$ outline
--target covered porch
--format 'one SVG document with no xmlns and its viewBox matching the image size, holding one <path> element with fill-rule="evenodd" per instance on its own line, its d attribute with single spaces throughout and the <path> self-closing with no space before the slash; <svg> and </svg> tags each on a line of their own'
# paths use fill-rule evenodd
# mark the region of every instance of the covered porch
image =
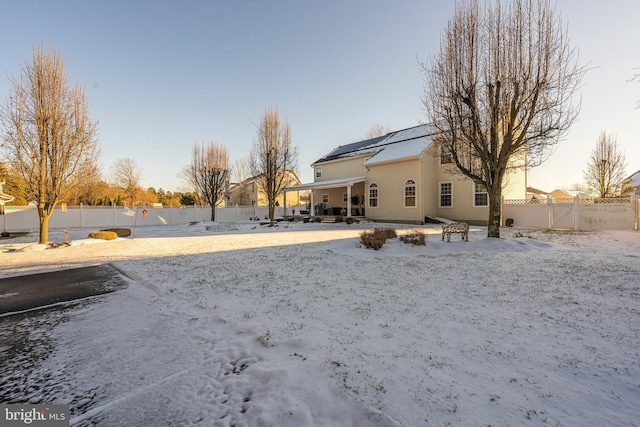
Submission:
<svg viewBox="0 0 640 427">
<path fill-rule="evenodd" d="M 319 181 L 292 186 L 284 189 L 284 201 L 286 206 L 287 193 L 294 191 L 310 191 L 310 216 L 317 216 L 359 216 L 363 217 L 365 215 L 364 202 L 364 187 L 365 177 L 362 176 Z M 324 195 L 320 193 L 323 189 L 328 192 Z M 346 193 L 346 197 L 342 196 Z"/>
</svg>

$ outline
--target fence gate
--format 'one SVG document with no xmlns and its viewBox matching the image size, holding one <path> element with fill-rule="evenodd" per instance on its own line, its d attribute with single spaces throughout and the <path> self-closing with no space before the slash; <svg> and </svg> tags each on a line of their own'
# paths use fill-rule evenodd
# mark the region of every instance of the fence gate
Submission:
<svg viewBox="0 0 640 427">
<path fill-rule="evenodd" d="M 575 219 L 576 213 L 576 207 L 573 199 L 557 199 L 549 205 L 550 216 L 549 221 L 549 227 L 552 229 L 576 229 L 576 223 Z"/>
</svg>

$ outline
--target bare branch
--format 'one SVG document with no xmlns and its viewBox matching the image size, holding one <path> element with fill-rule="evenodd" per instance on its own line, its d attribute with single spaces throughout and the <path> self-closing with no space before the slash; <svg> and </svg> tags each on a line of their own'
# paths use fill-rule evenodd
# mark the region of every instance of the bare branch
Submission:
<svg viewBox="0 0 640 427">
<path fill-rule="evenodd" d="M 122 158 L 117 160 L 112 166 L 111 171 L 113 184 L 121 188 L 129 199 L 132 207 L 135 203 L 136 194 L 142 190 L 141 185 L 141 179 L 142 171 L 133 158 Z"/>
</svg>

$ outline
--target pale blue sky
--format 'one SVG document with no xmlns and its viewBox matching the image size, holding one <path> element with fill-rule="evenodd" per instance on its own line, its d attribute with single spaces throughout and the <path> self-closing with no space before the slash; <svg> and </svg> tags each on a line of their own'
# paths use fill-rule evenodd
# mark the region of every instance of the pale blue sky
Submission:
<svg viewBox="0 0 640 427">
<path fill-rule="evenodd" d="M 424 81 L 418 64 L 438 51 L 441 32 L 454 10 L 454 1 L 385 0 L 271 1 L 121 1 L 61 1 L 1 0 L 0 55 L 5 74 L 19 74 L 21 66 L 31 57 L 33 43 L 44 40 L 64 56 L 68 74 L 87 87 L 94 119 L 99 121 L 99 140 L 102 147 L 103 172 L 107 173 L 117 158 L 134 158 L 143 171 L 143 185 L 173 191 L 188 190 L 176 175 L 189 163 L 192 144 L 213 140 L 227 145 L 232 161 L 248 154 L 256 134 L 255 126 L 266 107 L 274 105 L 289 119 L 300 155 L 300 178 L 305 182 L 313 180 L 310 164 L 337 146 L 359 140 L 378 122 L 394 130 L 415 126 L 426 119 L 421 102 Z M 580 50 L 581 61 L 593 68 L 586 76 L 582 90 L 583 104 L 580 119 L 547 163 L 531 172 L 528 184 L 548 191 L 582 181 L 582 171 L 601 128 L 615 133 L 629 160 L 628 174 L 640 169 L 640 112 L 634 105 L 640 98 L 640 83 L 628 83 L 640 61 L 637 51 L 640 41 L 640 4 L 635 1 L 612 0 L 598 5 L 577 0 L 557 0 L 573 44 Z M 6 76 L 0 76 L 0 99 L 9 95 Z"/>
</svg>

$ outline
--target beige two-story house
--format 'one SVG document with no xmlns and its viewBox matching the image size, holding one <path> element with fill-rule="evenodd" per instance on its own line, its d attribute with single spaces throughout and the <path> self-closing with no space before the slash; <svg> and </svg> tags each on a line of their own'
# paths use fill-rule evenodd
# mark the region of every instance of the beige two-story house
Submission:
<svg viewBox="0 0 640 427">
<path fill-rule="evenodd" d="M 314 182 L 290 187 L 286 191 L 312 190 L 312 215 L 327 215 L 361 216 L 376 221 L 423 224 L 433 218 L 443 218 L 477 224 L 486 224 L 488 216 L 488 195 L 485 189 L 468 178 L 455 172 L 451 157 L 441 150 L 430 125 L 421 125 L 397 131 L 378 137 L 340 146 L 312 164 L 314 172 Z M 526 199 L 526 173 L 524 168 L 515 168 L 506 177 L 503 192 L 504 199 Z"/>
<path fill-rule="evenodd" d="M 254 205 L 259 207 L 263 207 L 268 205 L 267 195 L 261 188 L 259 183 L 263 175 L 250 177 L 239 183 L 230 183 L 227 193 L 227 206 L 232 206 L 236 205 L 245 206 L 249 206 Z M 295 172 L 291 171 L 285 171 L 286 186 L 299 185 L 301 182 Z M 287 196 L 286 204 L 296 206 L 300 203 L 299 194 L 294 193 Z M 276 204 L 279 206 L 284 206 L 285 202 L 284 194 L 279 194 L 276 198 Z"/>
</svg>

